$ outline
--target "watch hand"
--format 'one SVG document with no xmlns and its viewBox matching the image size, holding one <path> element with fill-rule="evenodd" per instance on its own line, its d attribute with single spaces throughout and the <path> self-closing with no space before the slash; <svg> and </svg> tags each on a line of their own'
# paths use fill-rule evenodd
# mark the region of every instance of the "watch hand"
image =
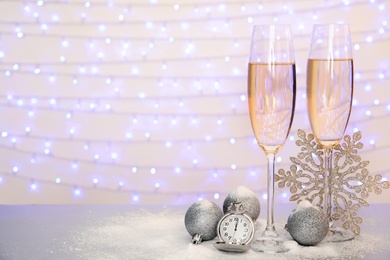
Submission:
<svg viewBox="0 0 390 260">
<path fill-rule="evenodd" d="M 235 236 L 235 232 L 236 234 L 238 224 L 238 220 L 237 219 L 235 226 L 233 235 L 233 239 Z"/>
</svg>

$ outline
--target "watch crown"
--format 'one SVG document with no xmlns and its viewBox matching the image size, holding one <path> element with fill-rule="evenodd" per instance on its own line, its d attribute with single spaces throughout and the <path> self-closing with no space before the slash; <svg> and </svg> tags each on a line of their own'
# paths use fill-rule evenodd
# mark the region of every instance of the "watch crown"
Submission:
<svg viewBox="0 0 390 260">
<path fill-rule="evenodd" d="M 240 201 L 236 200 L 234 201 L 233 201 L 227 209 L 229 212 L 242 213 L 244 212 L 244 208 Z"/>
</svg>

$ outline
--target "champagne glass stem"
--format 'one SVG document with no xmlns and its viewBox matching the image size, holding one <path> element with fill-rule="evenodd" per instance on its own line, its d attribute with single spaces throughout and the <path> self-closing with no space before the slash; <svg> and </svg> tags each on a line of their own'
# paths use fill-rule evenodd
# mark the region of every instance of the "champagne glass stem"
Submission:
<svg viewBox="0 0 390 260">
<path fill-rule="evenodd" d="M 331 148 L 325 148 L 325 165 L 324 186 L 324 205 L 323 210 L 330 223 L 332 222 L 331 214 L 332 206 L 332 159 L 333 149 Z"/>
<path fill-rule="evenodd" d="M 275 152 L 271 151 L 272 152 L 266 152 L 267 159 L 268 163 L 267 170 L 267 225 L 263 235 L 267 237 L 278 237 L 278 233 L 276 231 L 274 223 L 274 178 L 275 156 Z"/>
<path fill-rule="evenodd" d="M 339 227 L 335 226 L 332 220 L 332 177 L 333 179 L 332 172 L 332 164 L 333 148 L 325 148 L 325 164 L 324 187 L 324 205 L 323 210 L 325 214 L 329 221 L 330 226 L 329 227 L 329 232 L 326 240 L 329 242 L 339 242 L 351 240 L 355 237 L 354 233 L 350 231 L 342 230 Z"/>
</svg>

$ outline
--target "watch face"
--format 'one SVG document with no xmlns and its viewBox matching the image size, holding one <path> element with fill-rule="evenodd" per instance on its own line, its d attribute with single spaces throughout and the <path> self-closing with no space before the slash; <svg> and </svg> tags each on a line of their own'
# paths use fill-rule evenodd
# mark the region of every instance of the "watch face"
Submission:
<svg viewBox="0 0 390 260">
<path fill-rule="evenodd" d="M 253 236 L 253 224 L 251 220 L 247 216 L 243 215 L 239 215 L 231 214 L 233 215 L 228 215 L 221 219 L 219 227 L 219 234 L 220 238 L 226 243 L 235 244 L 245 244 L 249 242 Z"/>
</svg>

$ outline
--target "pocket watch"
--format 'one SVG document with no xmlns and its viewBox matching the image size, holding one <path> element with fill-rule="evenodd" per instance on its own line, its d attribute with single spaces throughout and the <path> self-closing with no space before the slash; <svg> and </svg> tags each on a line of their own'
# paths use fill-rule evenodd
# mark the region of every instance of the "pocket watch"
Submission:
<svg viewBox="0 0 390 260">
<path fill-rule="evenodd" d="M 243 206 L 240 202 L 235 201 L 228 207 L 228 211 L 220 220 L 217 226 L 217 232 L 218 236 L 221 241 L 214 243 L 214 246 L 220 250 L 226 251 L 237 252 L 242 252 L 246 251 L 250 248 L 248 244 L 250 243 L 254 235 L 255 226 L 253 220 L 249 215 L 245 213 Z"/>
</svg>

